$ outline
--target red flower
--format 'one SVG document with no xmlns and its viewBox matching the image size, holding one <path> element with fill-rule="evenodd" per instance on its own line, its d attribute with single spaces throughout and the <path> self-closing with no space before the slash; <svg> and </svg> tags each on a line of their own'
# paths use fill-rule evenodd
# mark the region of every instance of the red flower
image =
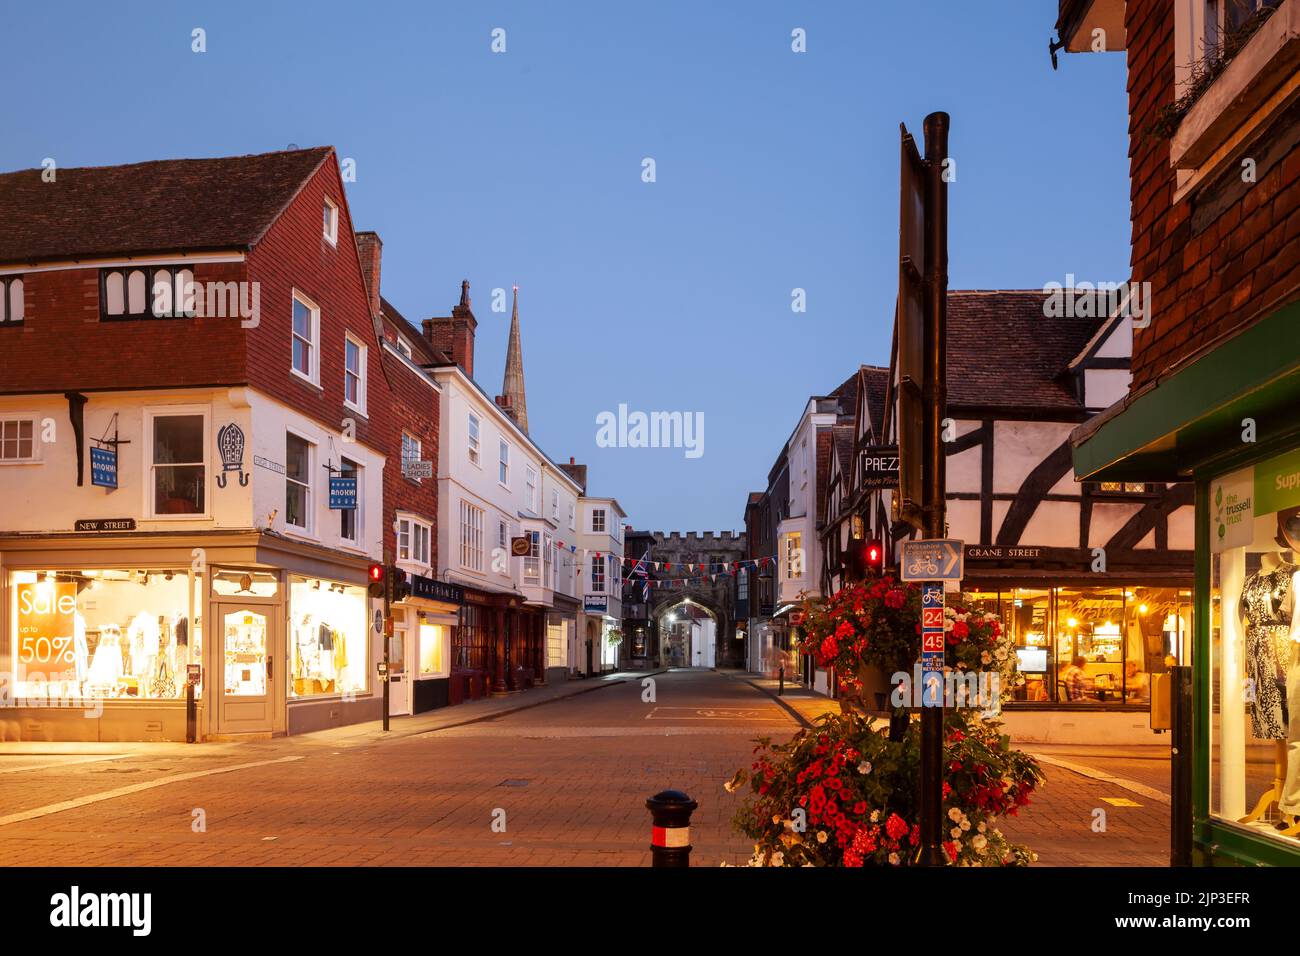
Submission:
<svg viewBox="0 0 1300 956">
<path fill-rule="evenodd" d="M 906 597 L 904 592 L 899 589 L 892 589 L 884 594 L 884 602 L 887 607 L 894 609 L 900 609 L 905 606 Z"/>
<path fill-rule="evenodd" d="M 956 862 L 958 851 L 955 843 L 949 841 L 942 844 L 943 848 L 947 854 L 951 862 Z"/>
<path fill-rule="evenodd" d="M 896 841 L 905 835 L 909 833 L 909 825 L 896 813 L 892 813 L 886 823 L 885 828 L 886 832 L 890 838 Z"/>
</svg>

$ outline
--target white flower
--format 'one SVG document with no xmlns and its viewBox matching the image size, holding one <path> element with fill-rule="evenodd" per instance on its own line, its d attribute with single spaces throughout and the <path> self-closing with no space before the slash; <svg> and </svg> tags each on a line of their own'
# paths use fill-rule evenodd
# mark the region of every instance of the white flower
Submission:
<svg viewBox="0 0 1300 956">
<path fill-rule="evenodd" d="M 982 835 L 976 835 L 971 841 L 974 848 L 981 851 L 987 844 L 987 839 Z"/>
<path fill-rule="evenodd" d="M 870 822 L 875 823 L 879 823 L 880 814 L 880 810 L 873 810 L 870 816 Z"/>
<path fill-rule="evenodd" d="M 977 827 L 978 832 L 983 833 L 986 831 L 986 824 L 982 822 Z"/>
<path fill-rule="evenodd" d="M 899 865 L 900 859 L 898 853 L 894 852 L 889 854 L 888 861 L 891 865 Z"/>
<path fill-rule="evenodd" d="M 971 825 L 968 819 L 963 819 L 960 825 L 961 831 L 970 831 Z"/>
<path fill-rule="evenodd" d="M 992 657 L 990 653 L 986 650 L 981 652 L 981 663 L 988 665 L 992 661 Z"/>
<path fill-rule="evenodd" d="M 954 839 L 958 839 L 961 837 L 962 831 L 959 827 L 955 827 L 951 829 L 950 834 Z"/>
<path fill-rule="evenodd" d="M 739 788 L 739 784 L 734 779 L 730 779 L 724 783 L 724 789 L 729 793 L 734 793 Z"/>
<path fill-rule="evenodd" d="M 784 858 L 782 850 L 773 852 L 769 858 L 769 866 L 779 867 L 784 865 Z"/>
<path fill-rule="evenodd" d="M 859 773 L 864 775 L 870 773 L 872 769 L 872 764 L 868 761 L 863 760 L 856 766 Z"/>
<path fill-rule="evenodd" d="M 963 815 L 961 809 L 954 807 L 949 810 L 948 814 L 949 818 L 955 822 L 960 821 Z"/>
<path fill-rule="evenodd" d="M 1005 661 L 1008 657 L 1008 653 L 1005 647 L 999 647 L 994 655 L 998 661 Z"/>
</svg>

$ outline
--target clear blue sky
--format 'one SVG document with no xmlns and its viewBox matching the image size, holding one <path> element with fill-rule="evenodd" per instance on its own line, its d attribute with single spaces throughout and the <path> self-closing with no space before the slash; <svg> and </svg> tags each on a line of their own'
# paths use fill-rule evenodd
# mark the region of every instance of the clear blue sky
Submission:
<svg viewBox="0 0 1300 956">
<path fill-rule="evenodd" d="M 588 462 L 592 492 L 618 496 L 635 528 L 740 529 L 746 492 L 759 489 L 808 396 L 831 390 L 862 362 L 886 364 L 896 284 L 898 124 L 904 120 L 919 139 L 923 116 L 941 108 L 952 115 L 951 287 L 1036 288 L 1066 275 L 1119 281 L 1129 275 L 1125 64 L 1122 54 L 1068 56 L 1053 74 L 1046 51 L 1056 0 L 861 2 L 709 2 L 256 3 L 214 2 L 20 4 L 2 22 L 0 168 L 115 164 L 156 158 L 229 155 L 328 143 L 358 164 L 348 198 L 357 228 L 377 229 L 385 243 L 383 292 L 411 319 L 446 313 L 468 277 L 479 322 L 477 377 L 492 394 L 500 390 L 509 315 L 490 312 L 490 289 L 518 282 L 532 434 L 555 459 Z M 688 460 L 681 449 L 597 448 L 596 415 L 618 407 L 705 413 L 704 455 Z M 791 29 L 806 29 L 808 53 L 791 52 Z M 194 27 L 207 30 L 207 53 L 190 52 Z M 807 313 L 790 311 L 794 287 L 807 289 Z M 492 54 L 490 32 L 505 28 L 507 53 Z M 644 157 L 657 161 L 657 183 L 640 181 Z M 1015 355 L 989 356 L 1014 374 Z"/>
</svg>

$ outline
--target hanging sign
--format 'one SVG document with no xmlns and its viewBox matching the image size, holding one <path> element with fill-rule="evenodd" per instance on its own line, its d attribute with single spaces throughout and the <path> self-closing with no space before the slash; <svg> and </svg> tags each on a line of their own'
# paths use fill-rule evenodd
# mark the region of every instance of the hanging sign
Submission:
<svg viewBox="0 0 1300 956">
<path fill-rule="evenodd" d="M 1211 552 L 1216 553 L 1251 544 L 1253 539 L 1256 490 L 1252 470 L 1247 468 L 1222 477 L 1211 482 L 1210 495 L 1211 506 L 1210 535 Z"/>
<path fill-rule="evenodd" d="M 584 612 L 591 613 L 606 613 L 608 609 L 608 596 L 602 595 L 584 595 Z"/>
<path fill-rule="evenodd" d="M 15 594 L 17 627 L 15 647 L 15 659 L 23 679 L 61 680 L 75 667 L 74 646 L 76 608 L 76 583 L 42 581 L 17 584 Z"/>
<path fill-rule="evenodd" d="M 329 480 L 329 502 L 328 506 L 330 510 L 355 510 L 357 503 L 357 477 L 353 475 L 330 475 Z"/>
<path fill-rule="evenodd" d="M 117 473 L 117 447 L 90 447 L 91 475 L 92 485 L 113 489 L 118 488 Z"/>
<path fill-rule="evenodd" d="M 402 472 L 404 476 L 410 479 L 431 479 L 433 476 L 433 466 L 431 461 L 419 460 L 405 460 L 402 464 Z"/>
<path fill-rule="evenodd" d="M 899 485 L 899 458 L 897 444 L 886 446 L 871 446 L 863 449 L 861 456 L 861 488 L 868 490 L 897 489 Z"/>
<path fill-rule="evenodd" d="M 525 557 L 530 555 L 532 546 L 531 537 L 527 535 L 511 537 L 511 554 L 518 557 Z"/>
</svg>

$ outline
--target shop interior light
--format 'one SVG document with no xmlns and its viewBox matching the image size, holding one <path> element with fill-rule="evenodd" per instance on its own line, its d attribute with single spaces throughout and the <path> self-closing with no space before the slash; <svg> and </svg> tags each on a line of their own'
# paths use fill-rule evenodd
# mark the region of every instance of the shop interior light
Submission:
<svg viewBox="0 0 1300 956">
<path fill-rule="evenodd" d="M 1139 607 L 1139 613 L 1143 615 L 1148 614 L 1148 606 L 1145 604 L 1141 604 Z"/>
<path fill-rule="evenodd" d="M 1067 621 L 1067 626 L 1071 628 L 1077 628 L 1078 624 L 1077 620 L 1073 618 L 1069 618 Z"/>
</svg>

